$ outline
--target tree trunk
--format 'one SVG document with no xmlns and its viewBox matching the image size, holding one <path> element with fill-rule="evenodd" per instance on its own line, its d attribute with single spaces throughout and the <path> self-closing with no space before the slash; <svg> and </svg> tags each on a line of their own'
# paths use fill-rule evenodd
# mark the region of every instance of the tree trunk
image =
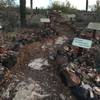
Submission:
<svg viewBox="0 0 100 100">
<path fill-rule="evenodd" d="M 33 8 L 33 0 L 30 0 L 31 11 Z"/>
<path fill-rule="evenodd" d="M 26 25 L 26 0 L 20 0 L 20 15 L 21 27 L 25 27 Z"/>
<path fill-rule="evenodd" d="M 88 11 L 88 0 L 86 0 L 86 11 Z"/>
</svg>

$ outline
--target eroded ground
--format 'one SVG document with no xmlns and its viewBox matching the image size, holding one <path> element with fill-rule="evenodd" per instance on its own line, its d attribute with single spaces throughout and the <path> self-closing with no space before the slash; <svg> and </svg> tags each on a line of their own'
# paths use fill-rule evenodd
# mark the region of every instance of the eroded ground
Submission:
<svg viewBox="0 0 100 100">
<path fill-rule="evenodd" d="M 20 50 L 19 56 L 17 60 L 17 64 L 15 65 L 11 71 L 11 77 L 10 82 L 6 83 L 10 85 L 4 86 L 4 87 L 1 92 L 1 100 L 75 100 L 71 94 L 69 89 L 63 84 L 59 76 L 58 77 L 57 69 L 57 65 L 55 64 L 50 64 L 50 63 L 47 58 L 48 56 L 48 49 L 43 47 L 53 46 L 54 45 L 53 42 L 52 42 L 48 44 L 48 41 L 44 41 L 40 43 L 40 42 L 33 43 L 29 45 L 27 45 Z"/>
</svg>

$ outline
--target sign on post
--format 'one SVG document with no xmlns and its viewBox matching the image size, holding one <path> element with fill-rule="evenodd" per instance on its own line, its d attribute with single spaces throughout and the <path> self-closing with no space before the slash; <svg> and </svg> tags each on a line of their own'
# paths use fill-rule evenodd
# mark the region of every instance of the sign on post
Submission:
<svg viewBox="0 0 100 100">
<path fill-rule="evenodd" d="M 45 23 L 50 23 L 50 19 L 48 18 L 42 18 L 41 17 L 40 22 Z"/>
<path fill-rule="evenodd" d="M 88 29 L 95 30 L 100 30 L 100 23 L 92 22 L 91 21 L 87 27 Z"/>
<path fill-rule="evenodd" d="M 74 38 L 74 39 L 72 43 L 73 46 L 75 46 L 88 49 L 91 48 L 92 44 L 92 41 L 90 40 L 78 38 Z"/>
</svg>

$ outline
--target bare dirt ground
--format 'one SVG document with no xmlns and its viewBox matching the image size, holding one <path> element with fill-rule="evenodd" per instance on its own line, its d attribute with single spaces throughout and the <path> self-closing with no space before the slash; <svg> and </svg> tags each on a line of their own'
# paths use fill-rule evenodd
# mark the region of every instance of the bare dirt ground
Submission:
<svg viewBox="0 0 100 100">
<path fill-rule="evenodd" d="M 57 66 L 49 63 L 47 58 L 48 52 L 48 50 L 45 50 L 41 49 L 43 45 L 47 43 L 47 41 L 41 41 L 43 42 L 39 42 L 33 43 L 29 45 L 24 46 L 20 51 L 19 56 L 17 60 L 17 64 L 15 65 L 11 71 L 12 75 L 12 78 L 10 79 L 9 85 L 5 86 L 5 88 L 3 88 L 0 94 L 1 100 L 75 100 L 75 99 L 72 95 L 70 91 L 62 82 L 59 76 L 58 75 L 57 70 Z"/>
</svg>

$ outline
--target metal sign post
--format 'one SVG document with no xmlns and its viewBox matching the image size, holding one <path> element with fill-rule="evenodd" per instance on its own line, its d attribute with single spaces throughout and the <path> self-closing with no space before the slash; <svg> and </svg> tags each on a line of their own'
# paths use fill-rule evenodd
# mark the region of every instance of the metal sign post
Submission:
<svg viewBox="0 0 100 100">
<path fill-rule="evenodd" d="M 94 22 L 90 22 L 87 27 L 87 29 L 93 30 L 93 38 L 97 37 L 96 36 L 96 31 L 100 31 L 100 23 Z"/>
<path fill-rule="evenodd" d="M 44 24 L 44 28 L 47 28 L 50 24 L 51 20 L 48 18 L 42 18 L 41 17 L 40 22 Z"/>
</svg>

